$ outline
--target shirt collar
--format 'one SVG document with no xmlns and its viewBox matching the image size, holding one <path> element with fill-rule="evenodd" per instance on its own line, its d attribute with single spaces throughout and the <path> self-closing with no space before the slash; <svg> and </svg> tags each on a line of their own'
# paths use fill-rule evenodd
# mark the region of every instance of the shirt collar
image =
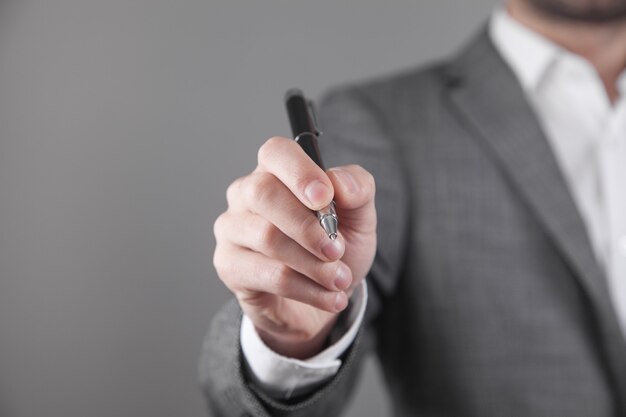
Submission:
<svg viewBox="0 0 626 417">
<path fill-rule="evenodd" d="M 504 8 L 498 8 L 493 11 L 489 24 L 489 34 L 498 51 L 514 72 L 524 89 L 529 92 L 535 91 L 539 86 L 553 62 L 565 51 L 557 45 L 539 34 L 524 26 L 512 18 Z"/>
</svg>

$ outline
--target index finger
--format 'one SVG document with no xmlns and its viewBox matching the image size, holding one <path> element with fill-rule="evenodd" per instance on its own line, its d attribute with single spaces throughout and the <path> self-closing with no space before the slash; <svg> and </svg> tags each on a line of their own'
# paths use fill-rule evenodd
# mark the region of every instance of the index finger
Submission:
<svg viewBox="0 0 626 417">
<path fill-rule="evenodd" d="M 302 149 L 294 140 L 282 137 L 272 137 L 261 146 L 258 153 L 258 169 L 270 173 L 276 177 L 306 206 L 312 210 L 318 210 L 328 205 L 332 200 L 334 192 L 332 183 L 326 174 Z"/>
</svg>

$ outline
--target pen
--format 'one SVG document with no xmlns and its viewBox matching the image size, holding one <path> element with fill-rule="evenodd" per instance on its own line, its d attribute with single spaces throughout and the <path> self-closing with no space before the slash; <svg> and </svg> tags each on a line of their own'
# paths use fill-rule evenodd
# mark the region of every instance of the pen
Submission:
<svg viewBox="0 0 626 417">
<path fill-rule="evenodd" d="M 299 144 L 308 156 L 323 170 L 325 170 L 319 151 L 317 138 L 322 134 L 316 127 L 314 118 L 311 109 L 312 105 L 307 101 L 300 90 L 296 89 L 291 89 L 286 93 L 285 102 L 288 116 L 295 141 Z M 334 200 L 329 205 L 316 212 L 320 224 L 330 239 L 334 241 L 337 237 L 338 218 L 336 214 Z"/>
</svg>

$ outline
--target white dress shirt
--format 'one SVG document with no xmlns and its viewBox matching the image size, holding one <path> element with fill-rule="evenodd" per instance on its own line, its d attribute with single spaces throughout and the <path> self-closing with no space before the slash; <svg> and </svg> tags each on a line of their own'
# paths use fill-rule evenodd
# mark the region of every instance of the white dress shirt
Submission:
<svg viewBox="0 0 626 417">
<path fill-rule="evenodd" d="M 626 112 L 626 74 L 622 73 L 618 83 L 620 98 L 614 103 L 610 102 L 602 82 L 594 68 L 588 61 L 567 51 L 516 21 L 504 9 L 496 9 L 490 19 L 489 34 L 498 51 L 517 77 L 544 130 L 585 224 L 596 258 L 605 271 L 614 307 L 623 332 L 626 336 L 626 184 Z M 318 355 L 308 360 L 297 360 L 280 356 L 263 344 L 249 319 L 244 317 L 241 329 L 241 345 L 253 380 L 275 398 L 289 398 L 294 392 L 310 389 L 332 377 L 341 365 L 339 358 L 352 342 L 361 324 L 366 303 L 366 288 L 364 283 L 361 291 L 356 291 L 351 301 L 357 313 L 348 318 L 348 330 L 340 340 Z"/>
<path fill-rule="evenodd" d="M 497 10 L 491 20 L 490 35 L 497 49 L 513 70 L 538 118 L 553 150 L 583 220 L 597 260 L 604 269 L 613 303 L 623 335 L 626 335 L 626 189 L 624 181 L 626 177 L 626 70 L 618 79 L 619 100 L 611 104 L 602 81 L 594 67 L 585 59 L 562 48 L 519 23 L 502 10 Z"/>
</svg>

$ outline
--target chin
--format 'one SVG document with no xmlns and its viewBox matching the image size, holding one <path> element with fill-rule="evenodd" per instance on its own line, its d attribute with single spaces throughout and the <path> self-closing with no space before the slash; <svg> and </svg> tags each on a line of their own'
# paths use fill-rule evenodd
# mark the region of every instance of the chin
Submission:
<svg viewBox="0 0 626 417">
<path fill-rule="evenodd" d="M 592 23 L 605 23 L 626 20 L 626 0 L 523 0 L 535 8 L 550 16 L 558 19 Z"/>
</svg>

